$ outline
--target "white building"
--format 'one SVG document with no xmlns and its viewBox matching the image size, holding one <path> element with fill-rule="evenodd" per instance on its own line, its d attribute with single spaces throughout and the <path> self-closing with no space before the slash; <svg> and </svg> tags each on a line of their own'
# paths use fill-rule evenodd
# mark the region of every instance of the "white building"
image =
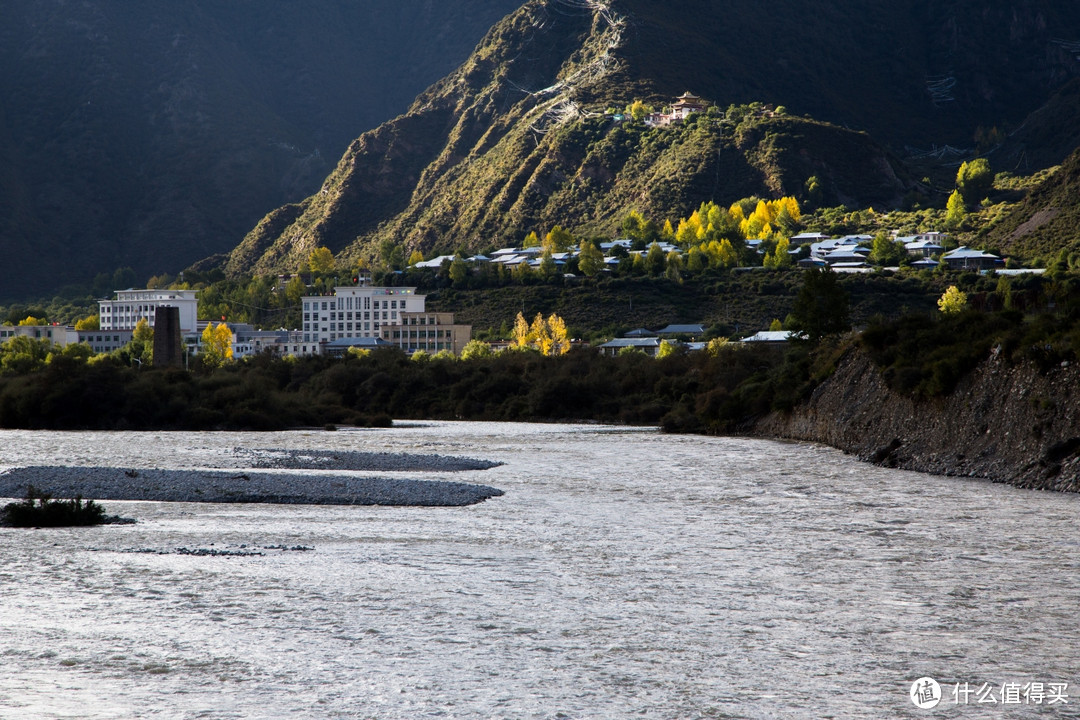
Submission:
<svg viewBox="0 0 1080 720">
<path fill-rule="evenodd" d="M 196 331 L 198 314 L 196 292 L 191 290 L 147 289 L 137 290 L 130 289 L 116 291 L 116 298 L 112 300 L 99 300 L 99 322 L 101 330 L 133 330 L 140 319 L 146 319 L 150 327 L 153 328 L 156 307 L 177 307 L 180 311 L 180 328 L 182 333 L 191 333 Z"/>
<path fill-rule="evenodd" d="M 425 309 L 425 296 L 416 294 L 416 287 L 378 287 L 362 285 L 337 287 L 333 295 L 321 296 L 307 296 L 302 298 L 302 337 L 299 343 L 301 354 L 320 354 L 329 344 L 339 340 L 370 338 L 380 338 L 409 351 L 419 349 L 450 350 L 458 352 L 471 333 L 471 326 L 453 325 L 453 315 L 448 313 L 427 313 Z M 290 346 L 297 344 L 290 339 Z"/>
<path fill-rule="evenodd" d="M 416 294 L 416 287 L 377 287 L 360 285 L 354 286 L 336 287 L 334 295 L 320 296 L 307 296 L 302 298 L 303 343 L 329 342 L 348 337 L 381 337 L 380 328 L 385 325 L 397 325 L 403 311 L 422 313 L 425 308 L 425 296 Z"/>
</svg>

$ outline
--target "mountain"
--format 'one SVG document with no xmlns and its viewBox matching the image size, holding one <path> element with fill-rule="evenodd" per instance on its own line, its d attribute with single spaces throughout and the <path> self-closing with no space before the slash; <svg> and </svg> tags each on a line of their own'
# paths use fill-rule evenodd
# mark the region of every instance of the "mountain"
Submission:
<svg viewBox="0 0 1080 720">
<path fill-rule="evenodd" d="M 561 224 L 582 232 L 611 233 L 619 216 L 632 207 L 663 218 L 685 215 L 704 200 L 729 202 L 748 194 L 801 193 L 810 174 L 822 180 L 828 202 L 892 205 L 915 189 L 897 155 L 946 143 L 971 145 L 978 127 L 1014 128 L 1080 72 L 1074 41 L 1080 41 L 1080 6 L 1043 0 L 862 3 L 846 0 L 809 4 L 792 0 L 652 3 L 645 0 L 532 0 L 495 27 L 459 69 L 421 94 L 407 113 L 355 139 L 316 195 L 268 214 L 227 259 L 228 272 L 292 270 L 321 244 L 347 259 L 373 255 L 386 243 L 422 250 L 476 249 L 519 241 L 526 232 Z M 787 113 L 758 112 L 750 123 L 717 116 L 670 131 L 644 131 L 602 116 L 602 110 L 639 99 L 661 106 L 688 89 L 719 106 L 757 101 L 785 106 Z"/>
<path fill-rule="evenodd" d="M 402 112 L 421 90 L 456 67 L 497 20 L 516 8 L 519 0 L 365 0 L 312 0 L 302 3 L 279 0 L 147 0 L 135 3 L 112 0 L 7 0 L 0 25 L 0 253 L 5 259 L 0 299 L 43 294 L 64 283 L 91 280 L 96 273 L 131 265 L 141 277 L 177 270 L 206 255 L 229 250 L 269 209 L 312 194 L 356 134 Z"/>
</svg>

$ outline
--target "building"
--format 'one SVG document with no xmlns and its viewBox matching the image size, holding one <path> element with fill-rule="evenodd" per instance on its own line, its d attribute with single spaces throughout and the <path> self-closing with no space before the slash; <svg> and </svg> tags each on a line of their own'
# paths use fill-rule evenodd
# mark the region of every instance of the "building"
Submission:
<svg viewBox="0 0 1080 720">
<path fill-rule="evenodd" d="M 707 105 L 701 98 L 687 91 L 675 99 L 669 113 L 654 112 L 646 115 L 644 121 L 646 125 L 660 127 L 668 126 L 676 122 L 685 121 L 691 114 L 703 112 Z"/>
<path fill-rule="evenodd" d="M 360 338 L 380 338 L 409 352 L 420 350 L 435 352 L 446 349 L 458 354 L 471 337 L 471 326 L 455 324 L 452 313 L 432 313 L 425 310 L 425 296 L 416 294 L 416 287 L 374 287 L 362 283 L 356 286 L 336 287 L 333 295 L 302 297 L 302 338 L 299 344 L 303 354 L 322 354 L 328 346 L 338 340 Z"/>
<path fill-rule="evenodd" d="M 196 332 L 198 314 L 196 292 L 191 290 L 145 289 L 139 290 L 129 289 L 116 291 L 116 298 L 112 300 L 99 300 L 99 325 L 102 331 L 125 330 L 133 330 L 140 319 L 145 319 L 150 327 L 154 326 L 155 311 L 159 307 L 179 307 L 181 333 Z"/>
<path fill-rule="evenodd" d="M 993 254 L 967 248 L 966 246 L 962 246 L 946 254 L 941 259 L 952 269 L 987 270 L 1005 266 L 1001 258 Z"/>
<path fill-rule="evenodd" d="M 415 312 L 402 312 L 399 318 L 400 322 L 396 325 L 383 325 L 381 339 L 410 353 L 422 350 L 429 353 L 434 353 L 444 350 L 459 354 L 471 338 L 471 325 L 455 324 L 453 313 Z"/>
</svg>

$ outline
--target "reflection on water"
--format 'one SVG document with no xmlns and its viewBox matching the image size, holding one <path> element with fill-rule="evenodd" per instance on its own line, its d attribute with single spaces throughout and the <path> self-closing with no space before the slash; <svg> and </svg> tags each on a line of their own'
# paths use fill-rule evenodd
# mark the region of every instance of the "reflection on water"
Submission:
<svg viewBox="0 0 1080 720">
<path fill-rule="evenodd" d="M 952 704 L 953 684 L 1070 682 L 1070 704 L 996 706 L 1000 717 L 1077 717 L 1080 708 L 1078 498 L 866 466 L 824 447 L 753 440 L 686 437 L 594 426 L 432 423 L 390 430 L 341 432 L 146 434 L 1 432 L 2 464 L 98 464 L 110 457 L 123 467 L 216 467 L 233 448 L 305 448 L 440 453 L 503 460 L 501 467 L 448 478 L 500 486 L 507 494 L 476 506 L 452 509 L 112 503 L 106 509 L 141 519 L 137 526 L 0 532 L 0 622 L 4 673 L 0 674 L 1 718 L 500 718 L 929 717 L 908 699 L 912 680 L 933 676 L 947 692 L 932 717 L 980 717 L 987 706 Z M 394 473 L 398 476 L 437 478 L 438 474 Z"/>
</svg>

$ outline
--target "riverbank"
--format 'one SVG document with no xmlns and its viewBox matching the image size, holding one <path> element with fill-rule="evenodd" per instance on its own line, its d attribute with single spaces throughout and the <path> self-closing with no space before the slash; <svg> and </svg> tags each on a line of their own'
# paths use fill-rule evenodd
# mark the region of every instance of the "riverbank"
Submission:
<svg viewBox="0 0 1080 720">
<path fill-rule="evenodd" d="M 347 451 L 244 450 L 238 448 L 222 459 L 222 464 L 233 469 L 129 469 L 110 467 L 29 466 L 12 468 L 0 473 L 0 497 L 24 498 L 30 486 L 56 497 L 81 497 L 99 500 L 125 500 L 179 502 L 250 503 L 451 507 L 471 505 L 504 494 L 498 488 L 470 483 L 338 474 L 324 471 L 384 471 L 447 472 L 488 469 L 501 463 L 469 458 L 398 453 L 363 453 Z M 324 472 L 300 474 L 295 470 L 319 470 Z M 254 472 L 250 468 L 277 470 L 272 472 Z"/>
<path fill-rule="evenodd" d="M 850 350 L 840 362 L 835 372 L 815 389 L 810 399 L 786 413 L 772 413 L 755 423 L 752 433 L 758 436 L 821 442 L 880 465 L 942 475 L 978 477 L 1026 488 L 1080 493 L 1080 367 L 1065 362 L 1042 373 L 1033 363 L 1012 364 L 994 355 L 962 379 L 953 392 L 942 398 L 918 401 L 889 390 L 878 368 L 859 350 Z"/>
</svg>

